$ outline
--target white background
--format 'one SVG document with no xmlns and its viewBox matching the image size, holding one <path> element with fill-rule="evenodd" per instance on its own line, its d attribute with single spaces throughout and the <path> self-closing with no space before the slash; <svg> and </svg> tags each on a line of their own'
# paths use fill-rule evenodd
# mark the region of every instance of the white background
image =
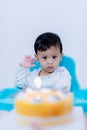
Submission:
<svg viewBox="0 0 87 130">
<path fill-rule="evenodd" d="M 87 75 L 86 77 L 87 71 L 87 44 L 87 1 L 85 0 L 0 0 L 0 89 L 7 87 L 14 87 L 14 83 L 15 75 L 18 69 L 20 61 L 21 61 L 25 54 L 34 54 L 33 45 L 35 40 L 38 35 L 44 32 L 50 31 L 58 34 L 61 38 L 63 44 L 64 54 L 72 56 L 75 59 L 77 67 L 77 74 L 81 87 L 87 87 L 87 82 L 86 84 Z"/>
</svg>

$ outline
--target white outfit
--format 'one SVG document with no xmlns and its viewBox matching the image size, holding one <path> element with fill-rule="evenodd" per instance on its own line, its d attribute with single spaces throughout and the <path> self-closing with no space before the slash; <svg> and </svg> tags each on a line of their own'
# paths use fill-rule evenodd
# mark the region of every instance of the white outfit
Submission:
<svg viewBox="0 0 87 130">
<path fill-rule="evenodd" d="M 70 91 L 71 83 L 71 77 L 68 71 L 65 67 L 61 66 L 60 66 L 56 68 L 54 72 L 47 76 L 39 76 L 41 80 L 41 88 L 48 88 L 60 90 L 66 91 Z M 18 87 L 24 87 L 22 88 L 27 87 L 36 88 L 35 83 L 34 81 L 37 76 L 38 78 L 39 71 L 40 73 L 41 67 L 39 70 L 35 70 L 31 72 L 29 72 L 29 69 L 23 68 L 17 73 L 16 78 L 16 85 L 20 86 Z"/>
</svg>

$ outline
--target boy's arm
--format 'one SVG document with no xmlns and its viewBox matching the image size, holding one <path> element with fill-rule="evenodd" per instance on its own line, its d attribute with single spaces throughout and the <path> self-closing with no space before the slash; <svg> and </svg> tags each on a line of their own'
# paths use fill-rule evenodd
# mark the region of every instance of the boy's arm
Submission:
<svg viewBox="0 0 87 130">
<path fill-rule="evenodd" d="M 33 66 L 35 66 L 33 58 L 29 55 L 30 56 L 26 55 L 23 60 L 20 64 L 21 68 L 17 73 L 16 75 L 15 82 L 16 86 L 21 87 L 19 88 L 24 88 L 28 86 L 29 84 L 27 79 L 29 78 L 27 78 L 30 72 L 29 73 L 29 68 Z"/>
<path fill-rule="evenodd" d="M 28 82 L 27 79 L 29 72 L 28 68 L 24 68 L 20 67 L 22 68 L 16 73 L 15 84 L 17 86 L 20 88 L 24 89 L 24 88 L 28 86 Z"/>
</svg>

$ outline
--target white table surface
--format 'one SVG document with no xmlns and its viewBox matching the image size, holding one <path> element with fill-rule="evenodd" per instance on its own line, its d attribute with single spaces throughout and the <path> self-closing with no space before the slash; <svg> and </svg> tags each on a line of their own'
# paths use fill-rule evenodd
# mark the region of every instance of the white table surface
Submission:
<svg viewBox="0 0 87 130">
<path fill-rule="evenodd" d="M 83 111 L 81 107 L 74 107 L 73 112 L 73 118 L 74 116 L 73 120 L 74 121 L 72 121 L 69 123 L 68 123 L 61 125 L 55 126 L 55 129 L 51 126 L 51 127 L 42 128 L 42 130 L 58 130 L 58 129 L 61 130 L 85 130 L 85 119 Z M 19 125 L 15 120 L 15 114 L 16 116 L 15 110 L 14 110 L 10 112 L 5 115 L 0 121 L 0 130 L 32 130 L 34 129 L 27 127 L 29 126 Z"/>
</svg>

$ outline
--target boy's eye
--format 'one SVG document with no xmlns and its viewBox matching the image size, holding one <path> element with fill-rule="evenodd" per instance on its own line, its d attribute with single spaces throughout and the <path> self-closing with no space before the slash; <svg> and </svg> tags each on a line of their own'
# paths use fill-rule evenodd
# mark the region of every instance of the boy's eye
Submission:
<svg viewBox="0 0 87 130">
<path fill-rule="evenodd" d="M 55 59 L 59 56 L 53 56 L 53 59 Z"/>
<path fill-rule="evenodd" d="M 45 56 L 41 58 L 46 59 L 48 58 Z"/>
</svg>

